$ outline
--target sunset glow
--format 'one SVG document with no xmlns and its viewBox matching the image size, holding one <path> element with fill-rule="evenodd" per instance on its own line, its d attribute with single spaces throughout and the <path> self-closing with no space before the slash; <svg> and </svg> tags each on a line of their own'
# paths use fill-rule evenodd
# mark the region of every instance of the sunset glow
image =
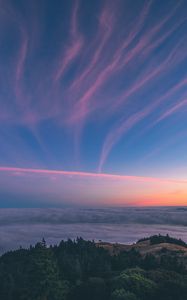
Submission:
<svg viewBox="0 0 187 300">
<path fill-rule="evenodd" d="M 93 173 L 73 171 L 38 169 L 7 167 L 0 167 L 1 180 L 7 190 L 14 191 L 19 195 L 20 200 L 30 195 L 35 205 L 56 205 L 67 204 L 67 200 L 69 204 L 94 205 L 106 205 L 113 206 L 118 205 L 122 206 L 126 205 L 131 206 L 153 206 L 157 205 L 161 206 L 174 205 L 187 205 L 186 198 L 187 194 L 186 190 L 187 182 L 186 180 L 176 180 L 172 179 L 122 175 L 102 173 Z M 40 197 L 37 201 L 38 195 L 40 193 Z"/>
</svg>

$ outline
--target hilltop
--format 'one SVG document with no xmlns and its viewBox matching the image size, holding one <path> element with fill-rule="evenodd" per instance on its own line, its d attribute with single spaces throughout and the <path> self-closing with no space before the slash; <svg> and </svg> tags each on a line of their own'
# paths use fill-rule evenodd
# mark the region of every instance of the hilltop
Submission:
<svg viewBox="0 0 187 300">
<path fill-rule="evenodd" d="M 156 235 L 148 238 L 142 239 L 140 240 L 136 243 L 129 245 L 115 243 L 111 243 L 101 242 L 97 243 L 97 247 L 101 247 L 108 251 L 111 255 L 118 255 L 123 252 L 126 252 L 134 250 L 138 252 L 144 258 L 149 255 L 153 255 L 156 259 L 160 260 L 162 256 L 166 256 L 175 257 L 187 267 L 187 244 L 181 240 L 172 238 L 167 235 L 167 236 Z"/>
<path fill-rule="evenodd" d="M 116 255 L 124 251 L 129 251 L 133 249 L 138 251 L 140 254 L 144 256 L 148 254 L 152 254 L 156 255 L 161 251 L 169 251 L 184 254 L 184 256 L 187 256 L 187 244 L 181 240 L 171 238 L 168 236 L 155 235 L 148 238 L 142 239 L 130 245 L 117 243 L 100 242 L 96 243 L 98 247 L 102 247 L 108 251 L 109 251 L 111 255 Z"/>
</svg>

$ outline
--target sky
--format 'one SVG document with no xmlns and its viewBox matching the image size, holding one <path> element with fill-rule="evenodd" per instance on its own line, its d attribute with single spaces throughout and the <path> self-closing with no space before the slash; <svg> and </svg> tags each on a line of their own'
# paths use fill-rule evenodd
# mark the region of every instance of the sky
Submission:
<svg viewBox="0 0 187 300">
<path fill-rule="evenodd" d="M 0 207 L 49 207 L 79 205 L 93 206 L 104 205 L 135 206 L 148 205 L 187 205 L 187 15 L 187 1 L 179 0 L 97 0 L 93 1 L 81 0 L 34 0 L 30 1 L 20 0 L 0 0 Z"/>
</svg>

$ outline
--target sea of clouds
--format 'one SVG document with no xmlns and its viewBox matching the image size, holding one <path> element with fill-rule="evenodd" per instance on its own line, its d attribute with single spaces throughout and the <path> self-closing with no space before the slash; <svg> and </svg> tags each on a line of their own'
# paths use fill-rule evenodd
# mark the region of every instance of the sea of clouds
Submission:
<svg viewBox="0 0 187 300">
<path fill-rule="evenodd" d="M 20 208 L 16 209 L 0 209 L 0 253 L 13 249 L 19 248 L 19 246 L 27 247 L 39 241 L 44 237 L 48 244 L 57 244 L 60 240 L 69 238 L 73 239 L 80 236 L 86 239 L 98 241 L 99 240 L 122 243 L 132 243 L 143 237 L 149 236 L 155 234 L 168 234 L 174 237 L 181 238 L 187 242 L 187 207 L 159 207 L 155 208 L 147 207 L 142 208 L 136 207 L 129 207 L 127 208 L 60 208 L 24 209 Z"/>
</svg>

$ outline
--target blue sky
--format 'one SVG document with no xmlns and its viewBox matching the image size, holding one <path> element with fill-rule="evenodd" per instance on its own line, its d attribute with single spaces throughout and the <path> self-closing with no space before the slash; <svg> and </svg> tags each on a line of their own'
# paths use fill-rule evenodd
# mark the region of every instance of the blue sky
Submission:
<svg viewBox="0 0 187 300">
<path fill-rule="evenodd" d="M 90 204 L 89 197 L 92 204 L 122 204 L 130 205 L 187 204 L 187 89 L 187 19 L 186 15 L 187 5 L 186 1 L 162 0 L 132 1 L 115 0 L 100 1 L 72 0 L 8 1 L 3 0 L 0 4 L 1 8 L 0 16 L 0 101 L 1 105 L 0 118 L 0 206 L 46 206 L 76 204 Z M 155 185 L 146 186 L 150 178 L 155 178 Z M 105 173 L 113 176 L 111 188 Z M 121 180 L 116 175 L 121 175 L 127 188 L 121 187 Z M 165 182 L 158 187 L 156 183 L 161 179 Z M 58 173 L 54 176 L 53 171 L 61 171 L 66 173 Z M 139 180 L 144 182 L 140 188 Z M 33 168 L 41 173 L 32 172 Z M 42 170 L 49 170 L 46 175 Z"/>
</svg>

